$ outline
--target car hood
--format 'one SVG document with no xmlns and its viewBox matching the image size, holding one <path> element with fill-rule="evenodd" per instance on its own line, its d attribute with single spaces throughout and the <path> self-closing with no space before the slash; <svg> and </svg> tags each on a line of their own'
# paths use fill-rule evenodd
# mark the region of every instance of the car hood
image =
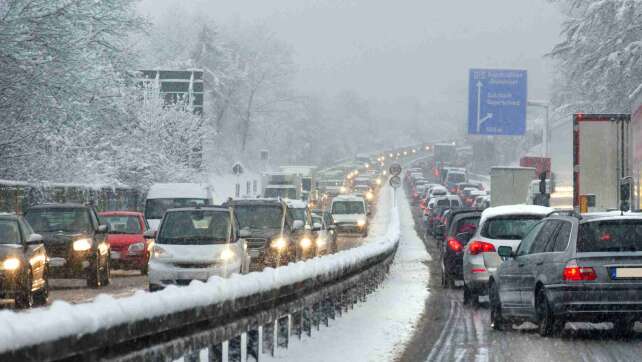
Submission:
<svg viewBox="0 0 642 362">
<path fill-rule="evenodd" d="M 355 223 L 359 221 L 360 220 L 366 220 L 366 216 L 362 214 L 333 214 L 332 216 L 335 223 L 353 222 Z"/>
<path fill-rule="evenodd" d="M 40 232 L 43 238 L 45 245 L 53 245 L 64 244 L 69 242 L 75 240 L 88 236 L 84 233 L 60 232 Z"/>
<path fill-rule="evenodd" d="M 142 234 L 108 234 L 107 237 L 108 242 L 112 245 L 118 246 L 119 245 L 127 245 L 139 242 L 143 242 L 144 238 Z"/>
<path fill-rule="evenodd" d="M 147 219 L 147 220 L 150 230 L 154 231 L 158 230 L 160 223 L 161 219 Z"/>
<path fill-rule="evenodd" d="M 157 258 L 158 261 L 163 262 L 188 263 L 215 263 L 220 261 L 220 256 L 222 251 L 229 247 L 234 253 L 237 260 L 242 254 L 242 250 L 239 243 L 232 243 L 228 244 L 193 245 L 163 244 L 156 244 L 156 246 L 161 248 L 166 252 L 166 256 Z"/>
<path fill-rule="evenodd" d="M 280 235 L 281 231 L 280 229 L 270 228 L 266 229 L 250 229 L 250 236 L 246 237 L 248 238 L 264 238 L 268 239 L 273 237 L 277 235 Z"/>
<path fill-rule="evenodd" d="M 13 256 L 17 257 L 21 257 L 22 253 L 22 245 L 16 244 L 0 244 L 0 260 L 3 260 L 8 257 Z"/>
</svg>

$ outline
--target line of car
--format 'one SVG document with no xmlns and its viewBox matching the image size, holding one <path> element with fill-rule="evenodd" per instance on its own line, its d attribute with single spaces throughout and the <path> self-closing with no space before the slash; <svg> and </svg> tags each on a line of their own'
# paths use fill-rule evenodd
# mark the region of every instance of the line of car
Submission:
<svg viewBox="0 0 642 362">
<path fill-rule="evenodd" d="M 111 269 L 132 269 L 148 275 L 149 291 L 159 290 L 169 285 L 184 285 L 195 279 L 205 280 L 214 275 L 226 277 L 234 273 L 245 273 L 336 252 L 338 234 L 367 235 L 369 208 L 366 198 L 356 195 L 340 195 L 333 199 L 328 210 L 311 209 L 307 203 L 299 200 L 265 199 L 233 199 L 220 206 L 200 205 L 178 208 L 165 208 L 157 230 L 151 229 L 142 213 L 121 211 L 96 212 L 92 206 L 79 204 L 43 204 L 29 208 L 24 215 L 0 214 L 0 299 L 14 299 L 17 308 L 26 308 L 47 303 L 49 291 L 49 278 L 85 279 L 88 287 L 97 288 L 111 284 Z"/>
<path fill-rule="evenodd" d="M 454 288 L 456 280 L 463 280 L 464 304 L 477 304 L 481 295 L 488 295 L 492 327 L 497 330 L 507 330 L 517 323 L 528 321 L 538 325 L 537 331 L 543 336 L 555 335 L 563 330 L 566 322 L 611 322 L 617 335 L 628 335 L 633 332 L 635 323 L 642 320 L 642 214 L 613 212 L 577 215 L 573 212 L 532 205 L 512 205 L 484 208 L 463 208 L 450 204 L 433 222 L 428 230 L 437 242 L 441 253 L 442 285 L 446 288 Z M 408 184 L 412 193 L 412 180 Z"/>
</svg>

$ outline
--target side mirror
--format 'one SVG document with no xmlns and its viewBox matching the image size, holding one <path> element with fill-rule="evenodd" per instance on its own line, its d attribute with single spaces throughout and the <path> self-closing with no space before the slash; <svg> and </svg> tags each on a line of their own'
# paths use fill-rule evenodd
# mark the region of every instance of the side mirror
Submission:
<svg viewBox="0 0 642 362">
<path fill-rule="evenodd" d="M 461 242 L 461 243 L 466 244 L 469 242 L 472 237 L 472 234 L 467 232 L 468 233 L 460 233 L 456 235 L 456 239 Z"/>
<path fill-rule="evenodd" d="M 292 229 L 296 231 L 296 230 L 300 230 L 304 228 L 304 222 L 301 220 L 295 220 L 292 225 Z"/>
<path fill-rule="evenodd" d="M 503 258 L 510 258 L 514 257 L 514 253 L 512 248 L 509 246 L 500 246 L 497 251 L 498 255 Z"/>
<path fill-rule="evenodd" d="M 43 238 L 42 235 L 35 233 L 31 234 L 30 235 L 26 241 L 27 246 L 28 245 L 39 244 L 43 242 Z"/>
<path fill-rule="evenodd" d="M 320 231 L 322 229 L 322 225 L 319 223 L 314 223 L 311 230 L 314 231 Z"/>
<path fill-rule="evenodd" d="M 107 225 L 105 224 L 100 224 L 97 229 L 97 233 L 102 234 L 107 233 L 109 229 Z"/>
<path fill-rule="evenodd" d="M 244 228 L 239 231 L 239 237 L 242 238 L 247 238 L 251 236 L 251 231 L 246 228 Z"/>
<path fill-rule="evenodd" d="M 148 239 L 156 239 L 157 234 L 157 230 L 148 230 L 144 232 L 144 237 Z"/>
</svg>

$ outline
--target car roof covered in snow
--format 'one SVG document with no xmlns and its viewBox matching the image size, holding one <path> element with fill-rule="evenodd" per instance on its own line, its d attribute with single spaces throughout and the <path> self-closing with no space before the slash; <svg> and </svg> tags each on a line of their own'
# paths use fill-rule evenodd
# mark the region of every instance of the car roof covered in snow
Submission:
<svg viewBox="0 0 642 362">
<path fill-rule="evenodd" d="M 229 209 L 223 207 L 217 206 L 209 206 L 207 207 L 192 207 L 176 208 L 168 209 L 167 212 L 175 212 L 194 211 L 202 211 L 223 212 L 229 212 Z"/>
<path fill-rule="evenodd" d="M 288 206 L 288 207 L 293 208 L 307 208 L 307 203 L 301 200 L 289 199 L 284 199 L 284 200 Z"/>
<path fill-rule="evenodd" d="M 210 198 L 207 185 L 195 183 L 156 183 L 151 186 L 147 195 L 147 199 L 174 198 L 197 198 L 206 199 Z"/>
<path fill-rule="evenodd" d="M 364 201 L 363 197 L 358 196 L 354 195 L 340 195 L 336 197 L 335 197 L 332 202 L 345 201 Z"/>
<path fill-rule="evenodd" d="M 517 216 L 522 215 L 526 216 L 531 215 L 544 217 L 554 212 L 555 209 L 548 207 L 533 205 L 520 204 L 518 205 L 509 205 L 493 207 L 487 208 L 482 214 L 481 224 L 487 220 L 496 217 L 516 215 Z"/>
</svg>

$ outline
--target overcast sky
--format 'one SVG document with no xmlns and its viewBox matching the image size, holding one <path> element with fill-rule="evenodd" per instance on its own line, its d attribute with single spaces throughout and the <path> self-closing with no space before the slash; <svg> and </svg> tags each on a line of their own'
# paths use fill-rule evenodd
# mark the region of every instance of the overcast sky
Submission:
<svg viewBox="0 0 642 362">
<path fill-rule="evenodd" d="M 153 16 L 163 13 L 173 3 L 207 13 L 221 24 L 264 25 L 293 48 L 298 69 L 297 87 L 320 93 L 333 94 L 343 90 L 353 90 L 366 97 L 374 99 L 391 99 L 415 97 L 423 103 L 436 107 L 440 113 L 450 113 L 458 116 L 466 114 L 466 94 L 468 69 L 482 67 L 527 69 L 529 73 L 529 99 L 547 99 L 551 76 L 552 64 L 543 57 L 558 40 L 562 18 L 556 7 L 544 0 L 278 0 L 144 0 L 141 6 L 144 13 Z"/>
</svg>

